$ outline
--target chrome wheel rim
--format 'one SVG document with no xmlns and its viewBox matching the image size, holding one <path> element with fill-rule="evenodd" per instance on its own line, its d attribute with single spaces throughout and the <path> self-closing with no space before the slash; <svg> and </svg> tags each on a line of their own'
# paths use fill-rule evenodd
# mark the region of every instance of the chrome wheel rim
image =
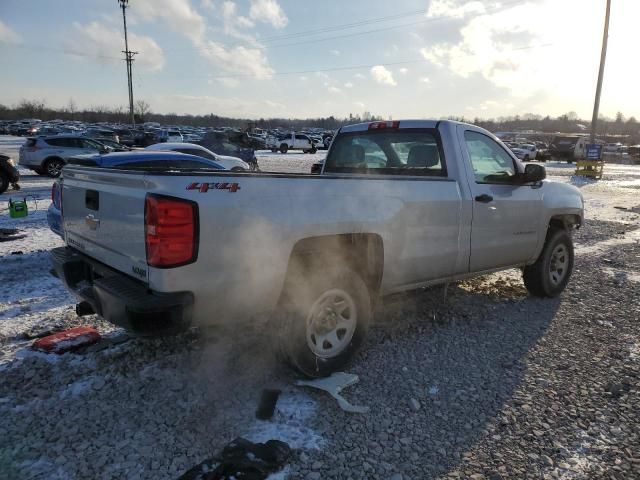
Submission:
<svg viewBox="0 0 640 480">
<path fill-rule="evenodd" d="M 54 161 L 53 162 L 49 162 L 47 165 L 47 172 L 52 176 L 60 174 L 62 169 L 62 165 L 60 162 Z"/>
<path fill-rule="evenodd" d="M 569 253 L 567 247 L 564 245 L 558 245 L 552 250 L 549 272 L 549 276 L 551 283 L 555 286 L 559 285 L 563 281 L 567 274 L 569 263 Z"/>
<path fill-rule="evenodd" d="M 337 289 L 332 289 L 325 292 L 315 301 L 310 310 L 306 323 L 306 338 L 309 349 L 317 356 L 323 358 L 329 358 L 337 356 L 347 348 L 351 341 L 357 325 L 357 312 L 355 303 L 351 296 L 343 290 Z"/>
</svg>

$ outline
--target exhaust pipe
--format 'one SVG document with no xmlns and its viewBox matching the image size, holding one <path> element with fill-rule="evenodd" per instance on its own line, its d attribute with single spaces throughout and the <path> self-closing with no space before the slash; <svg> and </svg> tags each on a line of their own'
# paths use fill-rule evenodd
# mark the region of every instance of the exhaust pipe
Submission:
<svg viewBox="0 0 640 480">
<path fill-rule="evenodd" d="M 88 302 L 84 301 L 83 302 L 76 304 L 75 311 L 76 309 L 76 314 L 81 317 L 84 316 L 91 315 L 96 313 L 92 306 L 88 303 Z"/>
</svg>

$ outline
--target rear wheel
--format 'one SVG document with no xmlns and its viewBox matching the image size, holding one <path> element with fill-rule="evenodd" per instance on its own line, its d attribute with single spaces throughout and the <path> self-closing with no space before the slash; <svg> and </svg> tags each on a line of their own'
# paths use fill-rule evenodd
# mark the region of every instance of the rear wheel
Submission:
<svg viewBox="0 0 640 480">
<path fill-rule="evenodd" d="M 314 269 L 309 278 L 297 279 L 287 293 L 288 301 L 283 313 L 280 334 L 281 351 L 291 365 L 305 375 L 311 377 L 324 377 L 344 367 L 350 360 L 366 336 L 372 312 L 370 296 L 364 281 L 354 271 L 344 268 L 336 268 Z"/>
<path fill-rule="evenodd" d="M 56 178 L 60 176 L 62 169 L 65 165 L 63 160 L 58 158 L 54 158 L 46 161 L 45 166 L 45 172 L 49 177 Z"/>
<path fill-rule="evenodd" d="M 318 150 L 314 147 L 312 147 L 308 152 L 308 153 L 313 154 L 315 154 L 317 151 Z"/>
<path fill-rule="evenodd" d="M 286 154 L 287 153 L 289 148 L 287 144 L 281 144 L 279 149 L 282 154 Z"/>
<path fill-rule="evenodd" d="M 526 266 L 523 273 L 524 284 L 528 291 L 533 295 L 541 297 L 554 297 L 558 295 L 566 288 L 573 270 L 574 260 L 574 248 L 570 233 L 563 229 L 550 229 L 543 249 L 539 257 L 533 265 Z"/>
</svg>

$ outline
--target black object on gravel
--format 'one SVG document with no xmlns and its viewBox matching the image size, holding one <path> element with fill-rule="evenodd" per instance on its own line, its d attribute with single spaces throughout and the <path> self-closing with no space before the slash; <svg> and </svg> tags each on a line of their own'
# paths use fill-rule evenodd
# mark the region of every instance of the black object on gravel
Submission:
<svg viewBox="0 0 640 480">
<path fill-rule="evenodd" d="M 265 443 L 254 443 L 242 438 L 237 438 L 225 447 L 219 456 L 206 460 L 183 474 L 178 480 L 229 480 L 233 479 L 242 480 L 265 480 L 270 474 L 280 470 L 289 457 L 291 451 L 287 443 L 277 440 L 270 440 Z"/>
</svg>

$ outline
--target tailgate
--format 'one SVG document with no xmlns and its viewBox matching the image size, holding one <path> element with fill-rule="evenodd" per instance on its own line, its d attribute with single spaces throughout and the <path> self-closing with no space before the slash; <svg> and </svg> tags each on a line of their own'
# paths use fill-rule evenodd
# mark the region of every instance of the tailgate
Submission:
<svg viewBox="0 0 640 480">
<path fill-rule="evenodd" d="M 146 188 L 145 175 L 138 173 L 111 172 L 95 169 L 72 168 L 66 167 L 64 173 L 62 196 L 62 209 L 65 238 L 68 245 L 97 260 L 128 275 L 147 282 L 148 276 L 145 245 L 144 214 Z"/>
</svg>

